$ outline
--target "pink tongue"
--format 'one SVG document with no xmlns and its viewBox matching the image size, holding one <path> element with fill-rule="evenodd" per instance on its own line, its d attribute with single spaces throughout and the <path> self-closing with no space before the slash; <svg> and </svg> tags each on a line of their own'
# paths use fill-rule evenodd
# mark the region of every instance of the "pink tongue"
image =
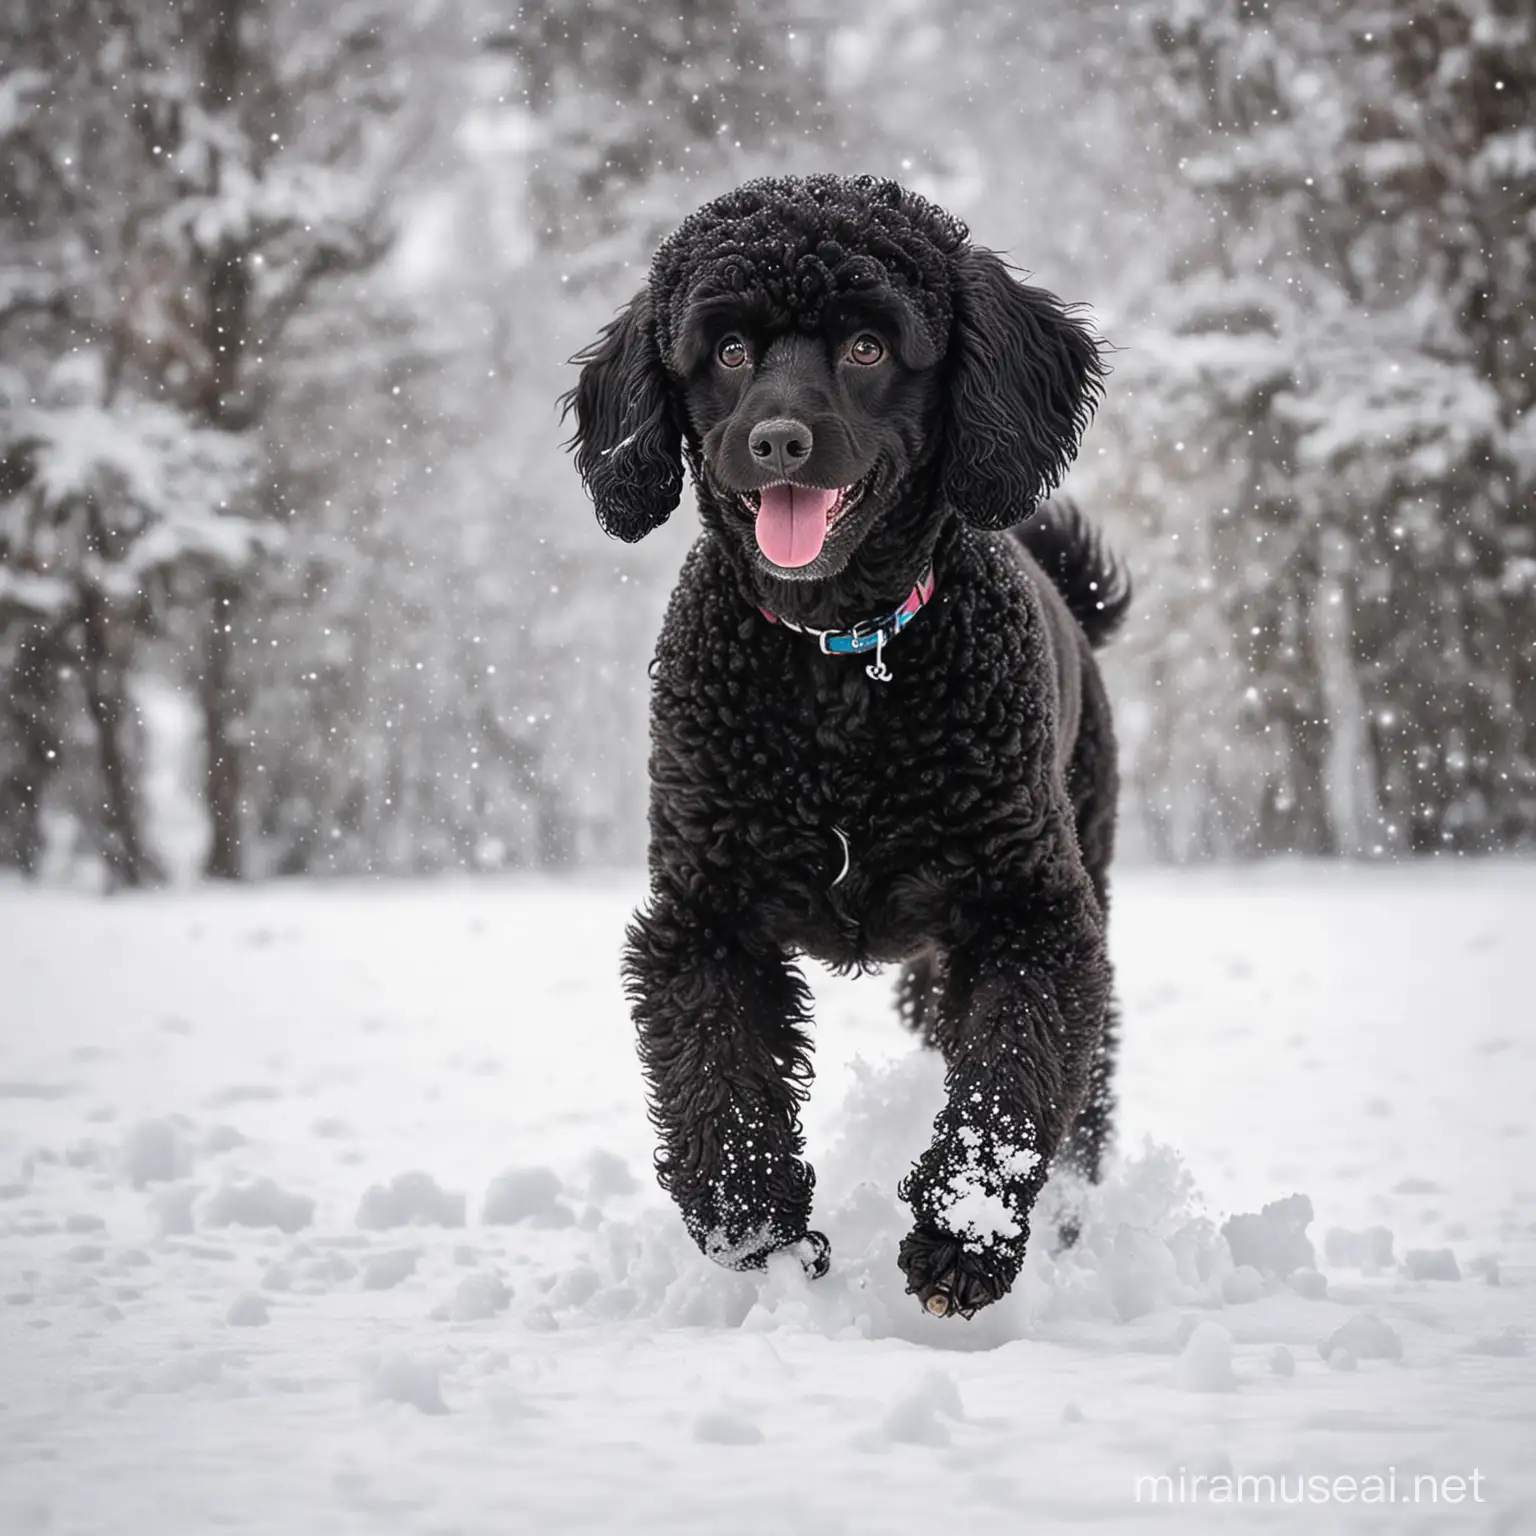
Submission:
<svg viewBox="0 0 1536 1536">
<path fill-rule="evenodd" d="M 777 566 L 788 568 L 804 566 L 814 560 L 821 550 L 826 536 L 828 514 L 840 495 L 839 491 L 781 484 L 761 490 L 755 529 L 758 544 L 765 556 Z"/>
</svg>

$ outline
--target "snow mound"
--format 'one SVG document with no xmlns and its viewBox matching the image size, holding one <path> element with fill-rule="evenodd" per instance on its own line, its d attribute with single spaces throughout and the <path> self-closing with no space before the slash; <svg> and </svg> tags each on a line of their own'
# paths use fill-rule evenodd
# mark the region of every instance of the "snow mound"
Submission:
<svg viewBox="0 0 1536 1536">
<path fill-rule="evenodd" d="M 1512 1358 L 1523 1357 L 1527 1354 L 1526 1336 L 1517 1326 L 1511 1325 L 1496 1333 L 1480 1335 L 1473 1339 L 1467 1347 L 1469 1353 L 1495 1357 Z"/>
<path fill-rule="evenodd" d="M 1404 1267 L 1411 1278 L 1415 1280 L 1458 1281 L 1462 1278 L 1459 1266 L 1452 1250 L 1448 1248 L 1408 1250 L 1404 1258 Z"/>
<path fill-rule="evenodd" d="M 1314 1215 L 1311 1200 L 1303 1193 L 1266 1204 L 1258 1214 L 1233 1215 L 1222 1227 L 1233 1261 L 1236 1265 L 1249 1265 L 1265 1274 L 1286 1278 L 1296 1269 L 1315 1269 L 1315 1253 L 1305 1231 Z"/>
<path fill-rule="evenodd" d="M 266 1325 L 270 1319 L 269 1309 L 264 1299 L 256 1293 L 244 1292 L 233 1299 L 226 1314 L 226 1323 L 231 1326 L 242 1327 L 252 1327 Z"/>
<path fill-rule="evenodd" d="M 198 1351 L 174 1355 L 158 1362 L 145 1371 L 129 1378 L 130 1387 L 142 1392 L 156 1394 L 172 1394 L 228 1385 L 224 1368 L 239 1358 L 216 1351 Z"/>
<path fill-rule="evenodd" d="M 626 1160 L 607 1150 L 599 1148 L 593 1151 L 586 1160 L 587 1185 L 586 1190 L 589 1199 L 596 1201 L 611 1197 L 632 1195 L 640 1187 Z"/>
<path fill-rule="evenodd" d="M 1175 1364 L 1174 1373 L 1175 1383 L 1186 1390 L 1204 1392 L 1233 1390 L 1237 1384 L 1232 1362 L 1233 1340 L 1228 1330 L 1213 1321 L 1200 1321 L 1193 1328 Z"/>
<path fill-rule="evenodd" d="M 362 1274 L 362 1289 L 369 1291 L 379 1291 L 393 1288 L 415 1273 L 419 1255 L 415 1249 L 389 1251 L 370 1256 L 365 1262 Z"/>
<path fill-rule="evenodd" d="M 370 1363 L 367 1372 L 368 1395 L 376 1401 L 403 1404 L 430 1416 L 443 1415 L 449 1412 L 441 1391 L 442 1366 L 440 1362 L 395 1352 Z"/>
<path fill-rule="evenodd" d="M 456 1322 L 487 1321 L 507 1309 L 513 1297 L 513 1292 L 500 1277 L 490 1272 L 480 1271 L 464 1277 L 455 1289 L 453 1300 L 445 1310 L 449 1320 Z"/>
<path fill-rule="evenodd" d="M 560 1199 L 565 1187 L 552 1169 L 543 1165 L 510 1170 L 493 1180 L 487 1191 L 481 1217 L 486 1224 L 509 1225 L 527 1222 L 537 1227 L 558 1228 L 574 1225 L 575 1217 L 569 1206 Z"/>
<path fill-rule="evenodd" d="M 1401 1359 L 1403 1354 L 1401 1339 L 1388 1323 L 1372 1313 L 1361 1313 L 1354 1316 L 1319 1344 L 1319 1353 L 1332 1364 L 1338 1354 L 1347 1355 L 1353 1361 L 1365 1359 Z M 1340 1367 L 1349 1370 L 1352 1364 Z"/>
<path fill-rule="evenodd" d="M 944 1419 L 960 1423 L 965 1417 L 961 1396 L 953 1377 L 943 1370 L 934 1369 L 924 1373 L 909 1391 L 895 1401 L 882 1417 L 877 1436 L 861 1437 L 861 1448 L 872 1449 L 882 1442 L 906 1445 L 947 1446 L 951 1443 L 951 1433 Z"/>
<path fill-rule="evenodd" d="M 1375 1226 L 1359 1232 L 1340 1227 L 1330 1228 L 1325 1239 L 1325 1254 L 1328 1264 L 1335 1267 L 1368 1270 L 1389 1268 L 1393 1263 L 1393 1233 L 1385 1227 Z"/>
<path fill-rule="evenodd" d="M 171 1182 L 185 1176 L 191 1169 L 190 1153 L 177 1126 L 170 1119 L 149 1119 L 136 1124 L 127 1134 L 122 1149 L 122 1170 L 134 1189 L 141 1189 L 153 1182 Z"/>
<path fill-rule="evenodd" d="M 190 1235 L 194 1230 L 193 1203 L 203 1186 L 197 1185 L 180 1185 L 158 1191 L 148 1201 L 158 1234 L 163 1237 Z"/>
<path fill-rule="evenodd" d="M 313 1219 L 315 1208 L 314 1199 L 286 1191 L 269 1178 L 263 1177 L 244 1183 L 225 1184 L 212 1196 L 203 1213 L 205 1224 L 216 1227 L 239 1226 L 255 1228 L 274 1227 L 285 1233 L 293 1233 L 309 1225 Z"/>
<path fill-rule="evenodd" d="M 303 1294 L 325 1294 L 357 1277 L 359 1267 L 343 1253 L 330 1248 L 319 1251 L 301 1242 L 286 1259 L 272 1264 L 264 1272 L 261 1282 L 262 1289 L 273 1291 L 291 1291 Z"/>
<path fill-rule="evenodd" d="M 693 1433 L 694 1439 L 701 1442 L 725 1445 L 750 1445 L 763 1443 L 765 1437 L 760 1427 L 749 1418 L 729 1410 L 721 1409 L 702 1413 L 695 1421 Z"/>
<path fill-rule="evenodd" d="M 1286 1284 L 1297 1294 L 1308 1300 L 1324 1300 L 1327 1295 L 1327 1279 L 1319 1271 L 1309 1268 L 1299 1268 L 1291 1273 L 1287 1278 Z"/>
<path fill-rule="evenodd" d="M 356 1225 L 363 1230 L 384 1230 L 411 1225 L 450 1227 L 464 1226 L 466 1202 L 464 1194 L 446 1192 L 425 1172 L 413 1170 L 397 1175 L 388 1186 L 374 1185 L 367 1190 L 361 1200 L 356 1218 Z"/>
</svg>

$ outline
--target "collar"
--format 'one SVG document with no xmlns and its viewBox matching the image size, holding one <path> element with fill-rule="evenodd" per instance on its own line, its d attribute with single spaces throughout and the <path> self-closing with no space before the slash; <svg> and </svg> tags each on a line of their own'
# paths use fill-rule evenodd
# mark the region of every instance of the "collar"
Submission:
<svg viewBox="0 0 1536 1536">
<path fill-rule="evenodd" d="M 932 598 L 935 586 L 934 569 L 930 566 L 899 608 L 879 618 L 862 621 L 846 630 L 822 630 L 781 618 L 765 608 L 758 609 L 769 622 L 779 624 L 797 632 L 809 633 L 817 637 L 823 654 L 860 654 L 873 649 L 876 653 L 875 662 L 865 668 L 867 675 L 877 681 L 888 682 L 892 675 L 883 660 L 883 649 Z"/>
</svg>

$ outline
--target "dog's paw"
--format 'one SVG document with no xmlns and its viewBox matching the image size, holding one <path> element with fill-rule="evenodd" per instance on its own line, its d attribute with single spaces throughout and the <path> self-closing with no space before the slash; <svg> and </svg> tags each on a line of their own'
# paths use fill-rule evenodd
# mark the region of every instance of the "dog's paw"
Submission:
<svg viewBox="0 0 1536 1536">
<path fill-rule="evenodd" d="M 789 1247 L 800 1261 L 808 1279 L 818 1279 L 824 1277 L 830 1269 L 830 1243 L 826 1236 L 818 1231 L 808 1231 L 803 1239 Z"/>
<path fill-rule="evenodd" d="M 766 1226 L 755 1230 L 744 1238 L 710 1230 L 695 1234 L 702 1252 L 724 1268 L 742 1271 L 763 1269 L 773 1254 L 783 1252 L 794 1254 L 810 1279 L 822 1278 L 830 1269 L 830 1242 L 820 1231 L 807 1231 L 798 1237 L 788 1237 L 780 1230 Z"/>
<path fill-rule="evenodd" d="M 994 1257 L 947 1234 L 918 1227 L 902 1241 L 897 1259 L 907 1278 L 907 1293 L 915 1296 L 928 1314 L 937 1317 L 959 1316 L 967 1319 L 1008 1292 L 1012 1277 Z"/>
</svg>

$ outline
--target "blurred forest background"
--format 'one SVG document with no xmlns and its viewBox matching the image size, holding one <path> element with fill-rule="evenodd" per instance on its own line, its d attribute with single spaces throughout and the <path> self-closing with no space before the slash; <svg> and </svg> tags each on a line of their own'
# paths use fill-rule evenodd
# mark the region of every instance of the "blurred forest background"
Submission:
<svg viewBox="0 0 1536 1536">
<path fill-rule="evenodd" d="M 604 540 L 559 444 L 567 359 L 640 285 L 653 244 L 697 203 L 754 174 L 821 169 L 891 173 L 967 217 L 976 235 L 1069 299 L 1089 301 L 1117 352 L 1108 398 L 1068 488 L 1109 531 L 1140 587 L 1130 631 L 1107 658 L 1124 743 L 1126 851 L 1159 860 L 1479 853 L 1536 844 L 1536 7 L 1526 0 L 799 0 L 56 0 L 4 7 L 0 25 L 0 869 L 121 885 L 185 878 L 633 863 L 644 851 L 645 663 L 667 591 L 695 526 L 690 507 L 635 549 Z"/>
</svg>

